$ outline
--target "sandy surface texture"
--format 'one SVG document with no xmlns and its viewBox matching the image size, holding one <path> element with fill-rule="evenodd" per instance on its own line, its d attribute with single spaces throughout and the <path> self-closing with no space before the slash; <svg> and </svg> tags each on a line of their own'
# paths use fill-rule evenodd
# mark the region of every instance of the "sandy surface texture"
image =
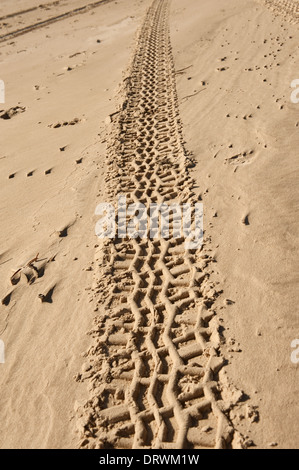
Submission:
<svg viewBox="0 0 299 470">
<path fill-rule="evenodd" d="M 299 368 L 298 261 L 299 35 L 299 2 L 294 0 L 59 0 L 40 4 L 41 0 L 0 1 L 0 203 L 0 399 L 0 448 L 194 449 L 209 448 L 298 448 L 298 374 Z M 203 209 L 203 243 L 188 245 L 181 226 L 182 214 L 195 226 L 194 207 Z M 169 234 L 152 230 L 148 220 L 153 203 L 166 216 L 170 205 Z M 101 212 L 104 203 L 117 213 L 114 237 L 103 239 Z M 161 222 L 158 211 L 151 221 Z"/>
</svg>

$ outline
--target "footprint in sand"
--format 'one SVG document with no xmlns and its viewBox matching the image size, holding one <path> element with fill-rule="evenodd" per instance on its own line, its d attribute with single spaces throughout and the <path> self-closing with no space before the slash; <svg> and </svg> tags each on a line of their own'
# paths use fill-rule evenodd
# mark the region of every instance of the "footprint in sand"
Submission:
<svg viewBox="0 0 299 470">
<path fill-rule="evenodd" d="M 74 119 L 70 121 L 58 122 L 57 123 L 48 125 L 48 127 L 56 129 L 63 127 L 69 126 L 73 126 L 81 122 L 82 122 L 81 119 L 78 118 L 74 118 Z"/>
<path fill-rule="evenodd" d="M 246 164 L 252 163 L 251 162 L 254 154 L 254 150 L 251 150 L 247 151 L 241 152 L 230 157 L 225 159 L 225 163 L 228 163 L 233 165 Z"/>
<path fill-rule="evenodd" d="M 1 110 L 0 113 L 0 118 L 4 120 L 8 120 L 12 118 L 17 115 L 26 111 L 26 108 L 24 107 L 15 106 L 17 107 L 13 107 L 5 111 L 6 110 Z"/>
</svg>

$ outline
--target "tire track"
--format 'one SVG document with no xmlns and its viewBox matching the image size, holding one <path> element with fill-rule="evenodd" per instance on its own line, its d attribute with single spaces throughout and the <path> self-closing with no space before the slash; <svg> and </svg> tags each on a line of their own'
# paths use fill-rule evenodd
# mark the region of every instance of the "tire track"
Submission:
<svg viewBox="0 0 299 470">
<path fill-rule="evenodd" d="M 223 448 L 230 447 L 235 431 L 221 407 L 221 386 L 218 374 L 224 361 L 219 350 L 220 338 L 218 322 L 212 306 L 219 294 L 209 280 L 209 265 L 212 259 L 196 250 L 185 250 L 184 238 L 148 239 L 115 239 L 103 242 L 98 250 L 96 259 L 99 269 L 96 275 L 93 290 L 98 303 L 104 302 L 104 307 L 94 320 L 94 327 L 91 333 L 92 345 L 85 355 L 88 359 L 76 380 L 87 382 L 90 396 L 86 402 L 75 407 L 81 448 Z M 108 174 L 106 180 L 110 200 L 114 202 L 120 193 L 127 195 L 128 204 L 141 202 L 147 206 L 151 203 L 195 203 L 196 198 L 192 190 L 193 181 L 188 174 L 187 156 L 183 145 L 182 128 L 179 117 L 174 68 L 168 26 L 169 0 L 154 0 L 147 14 L 138 39 L 137 47 L 128 76 L 124 82 L 124 98 L 120 111 L 114 115 L 108 147 Z"/>
<path fill-rule="evenodd" d="M 109 3 L 114 0 L 99 0 L 99 1 L 85 5 L 85 6 L 77 8 L 65 13 L 56 16 L 43 21 L 41 21 L 36 23 L 0 36 L 0 43 L 6 41 L 10 40 L 27 33 L 50 25 L 68 18 L 72 17 L 76 15 L 85 13 L 102 5 Z"/>
<path fill-rule="evenodd" d="M 0 17 L 0 21 L 1 21 L 19 16 L 36 11 L 42 9 L 40 10 L 46 9 L 50 9 L 51 6 L 58 6 L 59 4 L 59 0 L 57 0 L 51 3 L 43 4 L 33 7 L 28 9 L 19 11 L 9 14 L 6 15 L 2 17 Z"/>
<path fill-rule="evenodd" d="M 294 24 L 299 24 L 299 4 L 298 0 L 258 0 L 264 5 L 275 13 L 280 15 L 284 17 L 288 21 Z"/>
</svg>

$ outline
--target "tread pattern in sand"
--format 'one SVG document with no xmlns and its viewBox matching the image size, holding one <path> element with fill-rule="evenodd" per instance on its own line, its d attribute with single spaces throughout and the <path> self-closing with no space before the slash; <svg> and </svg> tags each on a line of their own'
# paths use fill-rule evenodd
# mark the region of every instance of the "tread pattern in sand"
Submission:
<svg viewBox="0 0 299 470">
<path fill-rule="evenodd" d="M 264 4 L 271 10 L 275 13 L 281 15 L 288 21 L 294 24 L 299 24 L 299 0 L 258 0 L 263 4 Z"/>
<path fill-rule="evenodd" d="M 208 288 L 206 266 L 197 262 L 202 254 L 194 250 L 185 250 L 184 239 L 138 239 L 106 240 L 98 252 L 97 263 L 101 268 L 95 280 L 94 290 L 97 298 L 106 298 L 104 312 L 96 316 L 93 330 L 89 333 L 93 338 L 92 345 L 86 355 L 87 361 L 77 379 L 88 382 L 90 397 L 84 404 L 76 406 L 78 431 L 82 448 L 222 448 L 230 445 L 234 430 L 219 405 L 221 395 L 218 374 L 224 359 L 218 356 L 219 332 L 212 306 L 218 293 Z M 127 194 L 127 203 L 141 202 L 147 205 L 152 202 L 179 203 L 197 201 L 191 189 L 192 183 L 188 173 L 179 117 L 175 81 L 175 74 L 168 29 L 168 0 L 155 0 L 147 14 L 138 39 L 136 52 L 124 88 L 124 100 L 120 112 L 114 115 L 108 151 L 109 174 L 107 180 L 111 201 L 115 201 L 119 193 Z"/>
</svg>

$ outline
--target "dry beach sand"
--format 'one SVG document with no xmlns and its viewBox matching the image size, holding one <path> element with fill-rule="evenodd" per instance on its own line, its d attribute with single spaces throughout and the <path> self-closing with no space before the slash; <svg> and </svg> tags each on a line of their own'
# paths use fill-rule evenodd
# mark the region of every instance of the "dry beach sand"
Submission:
<svg viewBox="0 0 299 470">
<path fill-rule="evenodd" d="M 298 188 L 299 104 L 291 100 L 292 82 L 299 78 L 299 1 L 276 0 L 59 0 L 42 4 L 41 0 L 0 0 L 0 79 L 5 83 L 5 103 L 0 104 L 0 218 L 0 336 L 5 348 L 5 362 L 0 363 L 0 448 L 163 448 L 298 448 L 298 364 L 290 343 L 299 337 L 298 299 Z M 127 194 L 127 203 L 204 203 L 204 242 L 202 248 L 186 251 L 184 238 L 100 240 L 95 234 L 97 204 L 107 202 L 114 204 L 119 193 Z"/>
</svg>

